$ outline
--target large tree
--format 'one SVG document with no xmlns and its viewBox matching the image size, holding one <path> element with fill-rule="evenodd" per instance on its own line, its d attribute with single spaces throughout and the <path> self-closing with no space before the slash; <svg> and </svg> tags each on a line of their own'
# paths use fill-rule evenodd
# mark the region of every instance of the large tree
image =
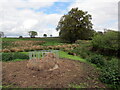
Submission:
<svg viewBox="0 0 120 90">
<path fill-rule="evenodd" d="M 60 38 L 65 41 L 72 43 L 79 39 L 83 40 L 84 39 L 89 39 L 93 34 L 92 24 L 93 25 L 91 22 L 92 18 L 91 15 L 86 12 L 82 11 L 83 10 L 78 10 L 78 8 L 72 8 L 66 15 L 62 16 L 57 26 L 56 30 L 59 31 L 60 31 L 59 34 Z"/>
<path fill-rule="evenodd" d="M 36 31 L 30 31 L 28 32 L 30 37 L 33 38 L 35 38 L 36 35 L 38 35 Z"/>
</svg>

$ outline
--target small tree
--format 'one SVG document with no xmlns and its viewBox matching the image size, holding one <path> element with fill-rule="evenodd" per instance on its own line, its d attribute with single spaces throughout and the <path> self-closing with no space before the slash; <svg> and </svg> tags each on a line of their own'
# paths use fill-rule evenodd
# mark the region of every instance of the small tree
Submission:
<svg viewBox="0 0 120 90">
<path fill-rule="evenodd" d="M 3 37 L 4 37 L 4 32 L 0 32 L 0 38 Z"/>
<path fill-rule="evenodd" d="M 52 37 L 52 35 L 49 36 Z"/>
<path fill-rule="evenodd" d="M 28 32 L 30 37 L 32 38 L 36 38 L 34 37 L 38 35 L 36 31 L 30 31 Z"/>
<path fill-rule="evenodd" d="M 47 37 L 47 34 L 43 34 L 44 37 Z"/>
<path fill-rule="evenodd" d="M 23 36 L 19 36 L 19 38 L 23 38 Z"/>
</svg>

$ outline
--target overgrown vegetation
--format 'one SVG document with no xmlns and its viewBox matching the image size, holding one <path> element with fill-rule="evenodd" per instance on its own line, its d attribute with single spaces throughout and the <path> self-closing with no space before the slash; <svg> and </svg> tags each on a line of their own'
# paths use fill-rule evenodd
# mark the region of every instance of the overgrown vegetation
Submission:
<svg viewBox="0 0 120 90">
<path fill-rule="evenodd" d="M 110 31 L 108 32 L 104 33 L 106 34 L 100 35 L 100 34 L 96 36 L 94 36 L 92 41 L 84 41 L 80 40 L 75 42 L 80 45 L 78 46 L 80 47 L 78 47 L 73 50 L 68 50 L 69 53 L 73 53 L 74 55 L 74 53 L 79 56 L 94 64 L 99 68 L 100 68 L 101 72 L 99 79 L 104 83 L 108 84 L 108 86 L 114 88 L 118 89 L 120 85 L 120 75 L 118 67 L 118 62 L 119 58 L 117 57 L 116 56 L 117 52 L 118 53 L 119 48 L 118 47 L 118 32 Z M 96 48 L 96 50 L 92 50 L 95 48 Z M 116 54 L 114 54 L 113 54 L 115 51 Z M 111 54 L 112 54 L 112 56 L 110 56 Z M 110 55 L 108 55 L 109 53 Z"/>
<path fill-rule="evenodd" d="M 113 60 L 108 61 L 104 67 L 102 67 L 101 71 L 100 80 L 105 83 L 109 84 L 111 87 L 115 88 L 119 88 L 120 82 L 120 77 L 118 63 L 118 59 L 114 58 L 111 59 Z"/>
<path fill-rule="evenodd" d="M 93 37 L 92 42 L 93 50 L 94 50 L 107 55 L 113 55 L 113 54 L 117 56 L 118 52 L 120 49 L 118 42 L 119 38 L 118 37 L 118 33 L 120 32 L 114 31 L 109 31 L 103 34 L 104 35 L 99 34 Z"/>
<path fill-rule="evenodd" d="M 91 56 L 89 59 L 88 57 L 88 61 L 92 63 L 97 65 L 99 67 L 103 67 L 105 65 L 105 61 L 102 55 L 95 55 Z"/>
<path fill-rule="evenodd" d="M 29 56 L 27 54 L 20 52 L 16 52 L 14 53 L 2 53 L 2 61 L 13 61 L 17 59 L 17 60 L 20 59 L 27 59 L 25 60 L 29 59 Z"/>
<path fill-rule="evenodd" d="M 12 39 L 4 38 L 3 41 L 9 41 L 14 42 L 19 40 L 22 41 L 26 41 L 30 40 L 37 41 L 45 41 L 45 43 L 41 45 L 45 49 L 57 49 L 62 50 L 64 50 L 59 52 L 61 58 L 65 58 L 82 61 L 83 62 L 87 62 L 87 61 L 94 64 L 99 68 L 101 72 L 100 71 L 100 75 L 99 79 L 102 80 L 100 81 L 106 84 L 110 87 L 118 89 L 120 85 L 119 80 L 120 82 L 120 76 L 118 68 L 118 62 L 119 58 L 117 56 L 118 50 L 120 49 L 117 42 L 119 40 L 118 37 L 118 32 L 110 31 L 103 34 L 98 34 L 94 36 L 92 40 L 77 40 L 75 44 L 71 44 L 61 43 L 60 42 L 59 38 L 36 38 L 26 39 L 28 38 L 14 39 L 16 38 Z M 29 59 L 28 54 L 28 52 L 22 52 L 14 53 L 10 52 L 12 53 L 3 53 L 3 61 L 12 61 L 16 60 L 17 61 L 22 60 Z M 12 43 L 6 43 L 6 46 L 8 46 L 12 45 Z M 34 48 L 32 48 L 32 50 L 37 50 Z M 113 54 L 114 53 L 116 54 Z"/>
</svg>

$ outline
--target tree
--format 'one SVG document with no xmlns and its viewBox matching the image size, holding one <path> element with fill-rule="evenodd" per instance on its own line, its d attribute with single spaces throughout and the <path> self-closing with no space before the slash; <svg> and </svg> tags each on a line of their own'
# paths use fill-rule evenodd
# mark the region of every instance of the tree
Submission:
<svg viewBox="0 0 120 90">
<path fill-rule="evenodd" d="M 102 31 L 98 31 L 97 34 L 103 35 L 104 33 Z"/>
<path fill-rule="evenodd" d="M 23 38 L 23 36 L 19 36 L 19 38 Z"/>
<path fill-rule="evenodd" d="M 30 37 L 33 38 L 35 38 L 36 35 L 38 35 L 36 31 L 30 31 L 28 32 Z"/>
<path fill-rule="evenodd" d="M 4 32 L 0 32 L 0 38 L 3 37 L 4 37 Z"/>
<path fill-rule="evenodd" d="M 44 37 L 47 37 L 47 34 L 43 34 Z"/>
<path fill-rule="evenodd" d="M 52 35 L 49 36 L 52 37 Z"/>
<path fill-rule="evenodd" d="M 84 40 L 82 39 L 87 39 L 91 38 L 91 37 L 93 34 L 92 24 L 93 25 L 91 22 L 92 19 L 90 14 L 88 14 L 88 13 L 81 10 L 78 10 L 78 8 L 72 8 L 66 15 L 62 16 L 57 26 L 56 30 L 59 31 L 60 31 L 59 34 L 60 38 L 65 41 L 72 43 L 79 39 Z"/>
</svg>

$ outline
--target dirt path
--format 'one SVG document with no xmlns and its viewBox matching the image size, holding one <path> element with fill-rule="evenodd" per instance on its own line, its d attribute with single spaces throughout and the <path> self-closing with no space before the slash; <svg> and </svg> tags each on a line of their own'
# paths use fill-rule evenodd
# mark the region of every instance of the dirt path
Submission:
<svg viewBox="0 0 120 90">
<path fill-rule="evenodd" d="M 92 88 L 102 88 L 106 87 L 96 78 L 98 78 L 98 74 L 96 70 L 91 66 L 87 64 L 79 62 L 80 61 L 68 60 L 64 59 L 60 59 L 58 60 L 59 66 L 60 67 L 52 71 L 37 71 L 26 68 L 28 67 L 26 66 L 28 61 L 9 62 L 5 62 L 1 65 L 3 65 L 3 85 L 10 85 L 11 83 L 12 87 L 13 87 L 32 88 L 67 88 L 72 86 L 70 85 L 77 84 L 81 86 L 81 87 Z"/>
</svg>

